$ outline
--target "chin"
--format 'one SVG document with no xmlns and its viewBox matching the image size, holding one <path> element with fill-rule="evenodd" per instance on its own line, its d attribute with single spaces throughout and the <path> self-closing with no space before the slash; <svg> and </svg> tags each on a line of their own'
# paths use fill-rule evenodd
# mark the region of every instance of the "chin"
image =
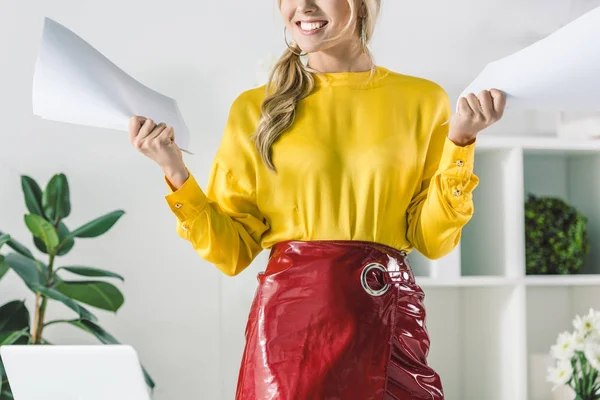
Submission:
<svg viewBox="0 0 600 400">
<path fill-rule="evenodd" d="M 325 48 L 324 47 L 322 44 L 321 46 L 313 44 L 305 44 L 299 43 L 299 45 L 303 53 L 313 53 L 321 51 Z"/>
<path fill-rule="evenodd" d="M 327 50 L 335 46 L 337 44 L 332 42 L 327 42 L 325 38 L 313 38 L 315 39 L 307 38 L 299 38 L 302 40 L 297 41 L 298 44 L 303 53 L 313 53 Z"/>
</svg>

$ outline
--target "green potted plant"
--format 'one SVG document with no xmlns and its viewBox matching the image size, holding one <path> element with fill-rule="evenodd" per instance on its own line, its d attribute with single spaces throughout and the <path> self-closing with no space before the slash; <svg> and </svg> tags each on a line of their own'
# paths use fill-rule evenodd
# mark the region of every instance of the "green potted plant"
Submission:
<svg viewBox="0 0 600 400">
<path fill-rule="evenodd" d="M 103 344 L 118 344 L 118 340 L 100 326 L 96 317 L 86 306 L 117 313 L 124 302 L 124 295 L 110 280 L 125 281 L 121 275 L 103 269 L 81 266 L 59 265 L 58 258 L 67 254 L 74 247 L 76 240 L 97 237 L 108 232 L 124 213 L 121 209 L 113 211 L 95 219 L 71 231 L 64 222 L 71 212 L 69 185 L 65 174 L 54 174 L 43 191 L 34 179 L 28 176 L 21 176 L 21 184 L 28 213 L 24 217 L 24 222 L 31 234 L 35 247 L 47 257 L 46 261 L 40 260 L 27 248 L 7 233 L 0 232 L 0 252 L 7 246 L 12 252 L 0 254 L 0 280 L 10 270 L 15 272 L 35 295 L 35 304 L 28 306 L 24 300 L 14 300 L 0 306 L 0 346 L 17 344 L 50 345 L 43 335 L 45 327 L 57 324 L 67 324 L 93 335 Z M 53 302 L 60 302 L 75 312 L 73 319 L 46 321 L 46 308 Z M 0 400 L 13 399 L 3 366 L 0 359 Z M 142 366 L 147 385 L 153 389 L 155 384 L 146 369 Z M 68 274 L 80 277 L 74 280 L 68 278 Z"/>
<path fill-rule="evenodd" d="M 576 274 L 582 271 L 590 250 L 587 226 L 587 217 L 563 200 L 555 197 L 540 197 L 530 194 L 525 204 L 526 263 L 526 274 Z"/>
</svg>

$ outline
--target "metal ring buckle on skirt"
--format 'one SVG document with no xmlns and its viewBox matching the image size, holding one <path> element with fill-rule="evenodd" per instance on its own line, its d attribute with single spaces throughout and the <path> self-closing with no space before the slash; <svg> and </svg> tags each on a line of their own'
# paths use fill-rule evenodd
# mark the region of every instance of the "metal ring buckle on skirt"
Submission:
<svg viewBox="0 0 600 400">
<path fill-rule="evenodd" d="M 380 296 L 385 294 L 388 290 L 391 284 L 387 283 L 380 289 L 374 289 L 369 286 L 367 282 L 367 274 L 373 270 L 378 270 L 384 273 L 388 272 L 386 268 L 382 264 L 376 263 L 370 263 L 364 268 L 361 274 L 361 284 L 364 290 L 368 293 L 373 296 Z"/>
</svg>

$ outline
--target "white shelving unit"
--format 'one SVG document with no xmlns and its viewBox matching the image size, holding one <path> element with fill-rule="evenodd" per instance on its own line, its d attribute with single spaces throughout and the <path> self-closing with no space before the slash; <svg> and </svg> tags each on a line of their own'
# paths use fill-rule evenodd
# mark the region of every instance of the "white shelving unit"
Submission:
<svg viewBox="0 0 600 400">
<path fill-rule="evenodd" d="M 575 315 L 587 313 L 590 307 L 600 309 L 600 141 L 568 140 L 551 137 L 506 137 L 481 135 L 478 139 L 475 172 L 480 178 L 480 183 L 474 193 L 475 215 L 463 231 L 461 242 L 454 252 L 438 260 L 428 260 L 415 252 L 408 256 L 416 276 L 426 295 L 427 325 L 432 342 L 429 360 L 432 366 L 440 373 L 448 400 L 553 400 L 549 384 L 540 383 L 531 373 L 531 361 L 537 355 L 547 353 L 561 331 L 572 330 L 571 321 Z M 583 274 L 575 276 L 525 276 L 525 259 L 524 203 L 528 193 L 561 197 L 587 215 L 591 249 Z"/>
</svg>

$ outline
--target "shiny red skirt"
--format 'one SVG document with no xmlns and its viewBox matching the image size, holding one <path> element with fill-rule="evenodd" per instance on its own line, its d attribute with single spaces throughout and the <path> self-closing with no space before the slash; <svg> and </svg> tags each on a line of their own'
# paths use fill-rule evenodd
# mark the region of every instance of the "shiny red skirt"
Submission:
<svg viewBox="0 0 600 400">
<path fill-rule="evenodd" d="M 246 330 L 246 342 L 237 387 L 236 400 L 338 400 L 444 399 L 440 376 L 428 364 L 429 338 L 425 323 L 424 293 L 416 284 L 405 253 L 383 245 L 358 241 L 289 241 L 280 243 L 272 248 L 266 272 L 258 274 L 259 285 L 251 308 Z"/>
</svg>

